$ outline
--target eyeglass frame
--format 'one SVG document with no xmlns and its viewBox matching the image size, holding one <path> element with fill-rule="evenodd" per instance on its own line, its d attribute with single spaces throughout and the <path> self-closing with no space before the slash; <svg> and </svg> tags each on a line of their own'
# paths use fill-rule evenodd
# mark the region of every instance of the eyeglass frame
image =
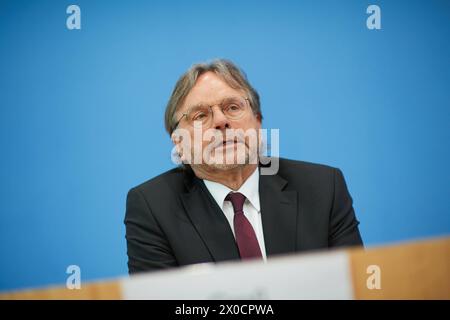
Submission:
<svg viewBox="0 0 450 320">
<path fill-rule="evenodd" d="M 187 116 L 191 110 L 193 108 L 199 105 L 198 103 L 197 105 L 193 106 L 190 107 L 187 112 L 183 113 L 182 114 L 178 121 L 176 122 L 174 126 L 174 130 L 176 129 L 183 118 L 183 117 L 187 117 Z M 206 106 L 209 107 L 210 113 L 213 114 L 212 109 L 213 106 L 220 105 L 220 107 L 227 98 L 228 100 L 228 97 L 222 100 L 222 102 L 211 105 Z M 249 105 L 250 105 L 250 99 L 242 96 L 240 97 L 247 101 L 248 101 Z M 221 111 L 223 114 L 223 111 L 221 107 Z"/>
</svg>

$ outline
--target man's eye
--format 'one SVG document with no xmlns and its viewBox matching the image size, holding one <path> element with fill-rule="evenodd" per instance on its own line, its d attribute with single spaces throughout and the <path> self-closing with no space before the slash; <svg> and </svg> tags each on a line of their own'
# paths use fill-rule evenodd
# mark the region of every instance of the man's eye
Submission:
<svg viewBox="0 0 450 320">
<path fill-rule="evenodd" d="M 238 111 L 240 109 L 238 105 L 236 104 L 231 104 L 227 107 L 227 110 L 234 112 L 232 111 Z"/>
<path fill-rule="evenodd" d="M 196 112 L 198 113 L 194 114 L 193 118 L 194 122 L 196 120 L 204 120 L 207 116 L 208 115 L 204 112 Z"/>
</svg>

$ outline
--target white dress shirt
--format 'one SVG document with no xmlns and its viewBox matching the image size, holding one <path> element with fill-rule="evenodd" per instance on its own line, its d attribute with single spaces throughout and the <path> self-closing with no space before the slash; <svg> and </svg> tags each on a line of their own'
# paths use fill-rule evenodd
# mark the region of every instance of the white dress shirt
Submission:
<svg viewBox="0 0 450 320">
<path fill-rule="evenodd" d="M 225 201 L 226 196 L 231 192 L 241 192 L 246 198 L 243 208 L 244 214 L 245 216 L 251 224 L 255 232 L 264 261 L 267 260 L 264 240 L 261 215 L 260 210 L 259 187 L 259 171 L 257 167 L 240 188 L 239 190 L 235 191 L 232 190 L 226 186 L 219 183 L 207 180 L 203 180 L 207 188 L 225 215 L 230 225 L 232 231 L 234 236 L 234 212 L 233 207 L 230 201 Z"/>
</svg>

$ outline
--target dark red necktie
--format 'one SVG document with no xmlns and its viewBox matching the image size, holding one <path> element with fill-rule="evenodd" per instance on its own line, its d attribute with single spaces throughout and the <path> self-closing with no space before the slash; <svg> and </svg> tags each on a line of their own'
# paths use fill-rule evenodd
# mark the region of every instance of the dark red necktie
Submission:
<svg viewBox="0 0 450 320">
<path fill-rule="evenodd" d="M 258 258 L 262 258 L 261 252 L 257 238 L 253 228 L 251 224 L 245 216 L 243 212 L 243 205 L 246 198 L 243 194 L 237 192 L 235 193 L 229 193 L 225 199 L 226 200 L 231 201 L 234 211 L 234 226 L 235 236 L 238 247 L 240 253 L 241 259 Z"/>
</svg>

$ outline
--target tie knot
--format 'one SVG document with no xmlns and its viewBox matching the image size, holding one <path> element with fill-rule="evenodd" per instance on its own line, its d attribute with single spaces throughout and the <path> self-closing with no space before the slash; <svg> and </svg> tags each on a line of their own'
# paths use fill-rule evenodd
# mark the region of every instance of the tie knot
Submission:
<svg viewBox="0 0 450 320">
<path fill-rule="evenodd" d="M 235 214 L 238 213 L 242 213 L 243 211 L 243 205 L 245 201 L 246 197 L 242 194 L 238 192 L 231 192 L 226 196 L 225 200 L 230 201 L 231 201 Z"/>
</svg>

